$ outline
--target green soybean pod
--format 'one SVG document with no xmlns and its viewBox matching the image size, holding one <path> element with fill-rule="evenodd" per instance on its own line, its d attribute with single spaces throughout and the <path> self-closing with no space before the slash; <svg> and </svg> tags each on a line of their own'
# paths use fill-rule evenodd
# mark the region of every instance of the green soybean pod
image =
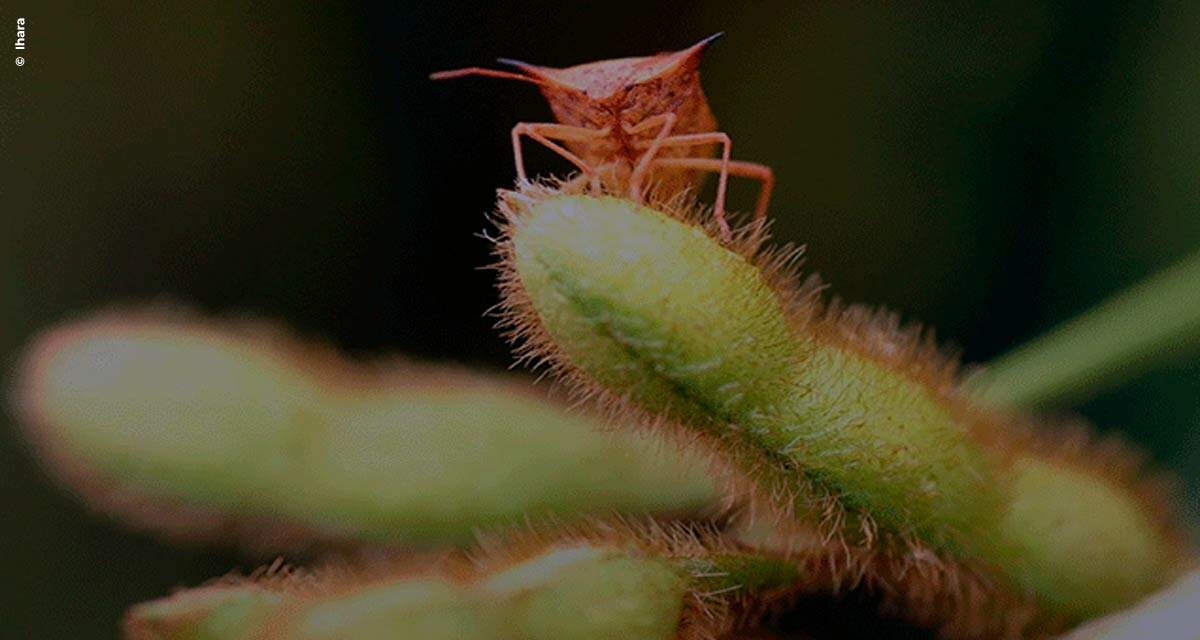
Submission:
<svg viewBox="0 0 1200 640">
<path fill-rule="evenodd" d="M 1099 472 L 1086 451 L 1067 454 L 1054 439 L 1031 435 L 1022 418 L 992 412 L 959 391 L 956 368 L 920 331 L 900 329 L 893 316 L 821 302 L 818 283 L 801 284 L 776 254 L 764 252 L 752 232 L 725 246 L 687 211 L 664 212 L 617 198 L 559 194 L 544 186 L 501 198 L 502 235 L 498 244 L 505 319 L 522 355 L 543 360 L 578 389 L 709 441 L 740 474 L 739 483 L 755 486 L 782 524 L 822 519 L 834 555 L 847 546 L 918 559 L 934 556 L 963 575 L 982 575 L 1001 598 L 1032 599 L 1044 621 L 1073 621 L 1126 605 L 1161 584 L 1180 555 L 1170 527 L 1132 476 Z M 957 578 L 951 569 L 930 591 L 949 595 Z M 926 597 L 925 607 L 943 606 Z"/>
<path fill-rule="evenodd" d="M 36 339 L 18 377 L 17 405 L 48 470 L 99 508 L 150 529 L 185 538 L 234 538 L 274 550 L 321 541 L 369 541 L 418 546 L 471 543 L 477 529 L 551 516 L 566 520 L 614 511 L 680 516 L 700 514 L 716 501 L 715 489 L 701 464 L 679 457 L 676 448 L 650 436 L 608 432 L 596 418 L 570 411 L 514 381 L 448 368 L 394 361 L 375 364 L 351 363 L 333 352 L 303 345 L 271 328 L 250 328 L 159 313 L 124 313 L 67 323 Z"/>
<path fill-rule="evenodd" d="M 751 621 L 743 612 L 756 611 L 787 594 L 801 577 L 791 563 L 725 547 L 712 533 L 594 522 L 588 532 L 577 536 L 566 531 L 545 539 L 535 536 L 505 540 L 493 557 L 480 549 L 468 568 L 456 563 L 412 569 L 398 575 L 363 578 L 298 574 L 200 587 L 134 607 L 126 616 L 126 636 L 131 640 L 304 640 L 421 638 L 427 640 L 534 640 L 636 638 L 651 640 L 696 640 L 716 637 Z"/>
</svg>

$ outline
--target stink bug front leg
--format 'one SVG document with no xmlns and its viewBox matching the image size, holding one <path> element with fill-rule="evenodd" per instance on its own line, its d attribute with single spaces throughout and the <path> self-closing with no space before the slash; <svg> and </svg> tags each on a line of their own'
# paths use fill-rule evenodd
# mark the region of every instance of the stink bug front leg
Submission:
<svg viewBox="0 0 1200 640">
<path fill-rule="evenodd" d="M 640 158 L 629 179 L 629 198 L 639 203 L 642 201 L 642 183 L 649 171 L 651 163 L 676 123 L 677 118 L 675 114 L 670 112 L 651 117 L 635 125 L 624 128 L 627 134 L 634 135 L 660 125 L 660 130 Z"/>
<path fill-rule="evenodd" d="M 553 123 L 519 123 L 512 129 L 512 141 L 518 182 L 525 182 L 527 178 L 523 162 L 523 156 L 520 137 L 524 135 L 539 142 L 568 160 L 589 177 L 593 191 L 599 191 L 599 176 L 593 168 L 575 154 L 553 141 L 551 139 L 580 142 L 593 142 L 608 136 L 608 129 L 597 130 Z"/>
</svg>

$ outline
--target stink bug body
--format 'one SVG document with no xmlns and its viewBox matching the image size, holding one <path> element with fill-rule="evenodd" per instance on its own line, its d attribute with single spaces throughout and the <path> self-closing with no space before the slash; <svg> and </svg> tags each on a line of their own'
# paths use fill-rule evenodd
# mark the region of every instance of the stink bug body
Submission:
<svg viewBox="0 0 1200 640">
<path fill-rule="evenodd" d="M 433 79 L 447 79 L 473 75 L 520 80 L 538 85 L 552 108 L 558 123 L 518 123 L 511 132 L 518 181 L 526 180 L 521 144 L 522 135 L 536 140 L 573 163 L 596 190 L 602 182 L 627 191 L 630 198 L 642 203 L 646 183 L 652 174 L 661 189 L 673 193 L 699 183 L 706 171 L 719 173 L 714 216 L 726 237 L 730 233 L 724 215 L 728 176 L 732 174 L 759 180 L 761 188 L 755 211 L 756 221 L 765 215 L 774 181 L 773 171 L 763 164 L 730 160 L 730 136 L 719 131 L 700 84 L 699 63 L 704 50 L 720 33 L 681 51 L 638 57 L 606 60 L 564 68 L 545 67 L 507 59 L 499 60 L 519 72 L 473 67 L 431 74 Z M 711 157 L 718 146 L 720 159 Z"/>
</svg>

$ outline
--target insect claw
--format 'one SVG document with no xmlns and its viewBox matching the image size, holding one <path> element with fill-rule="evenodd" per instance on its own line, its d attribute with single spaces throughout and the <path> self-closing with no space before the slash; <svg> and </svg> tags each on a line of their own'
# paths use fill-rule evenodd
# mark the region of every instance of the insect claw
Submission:
<svg viewBox="0 0 1200 640">
<path fill-rule="evenodd" d="M 716 218 L 719 230 L 719 235 L 722 242 L 726 244 L 730 243 L 732 239 L 732 230 L 726 221 L 723 216 Z"/>
</svg>

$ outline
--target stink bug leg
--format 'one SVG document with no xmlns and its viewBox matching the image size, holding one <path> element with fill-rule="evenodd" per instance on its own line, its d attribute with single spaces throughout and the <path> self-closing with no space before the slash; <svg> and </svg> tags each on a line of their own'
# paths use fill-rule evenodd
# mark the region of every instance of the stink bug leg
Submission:
<svg viewBox="0 0 1200 640">
<path fill-rule="evenodd" d="M 702 158 L 658 158 L 653 161 L 653 166 L 716 172 L 726 170 L 731 175 L 749 178 L 759 181 L 761 185 L 755 209 L 754 220 L 758 221 L 765 218 L 775 183 L 774 173 L 770 167 L 758 163 L 732 160 L 726 164 L 721 160 Z"/>
<path fill-rule="evenodd" d="M 731 141 L 728 135 L 722 132 L 687 134 L 667 137 L 661 140 L 656 140 L 650 145 L 656 150 L 668 146 L 697 146 L 720 142 L 722 146 L 722 156 L 719 161 L 719 174 L 717 194 L 713 214 L 724 238 L 728 239 L 731 235 L 730 228 L 725 220 L 724 209 L 729 170 L 731 149 Z"/>
<path fill-rule="evenodd" d="M 639 160 L 629 178 L 629 197 L 636 202 L 642 203 L 642 183 L 649 171 L 652 162 L 677 121 L 677 117 L 673 112 L 670 112 L 651 117 L 633 126 L 625 128 L 625 132 L 630 135 L 637 134 L 657 126 L 661 126 L 659 131 Z"/>
<path fill-rule="evenodd" d="M 520 137 L 524 135 L 542 144 L 571 162 L 588 177 L 594 191 L 599 190 L 599 180 L 597 172 L 580 157 L 556 143 L 552 139 L 565 141 L 590 142 L 607 137 L 608 130 L 597 130 L 553 123 L 519 123 L 512 129 L 512 141 L 518 181 L 525 182 L 527 177 L 523 162 L 523 156 Z"/>
</svg>

